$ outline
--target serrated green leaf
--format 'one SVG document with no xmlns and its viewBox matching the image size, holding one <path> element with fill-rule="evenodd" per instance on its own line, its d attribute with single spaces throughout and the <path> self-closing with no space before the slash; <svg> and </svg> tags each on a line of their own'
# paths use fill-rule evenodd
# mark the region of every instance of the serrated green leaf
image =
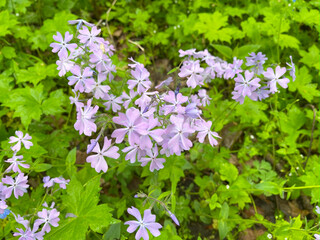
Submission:
<svg viewBox="0 0 320 240">
<path fill-rule="evenodd" d="M 0 54 L 3 54 L 4 57 L 8 59 L 11 59 L 16 57 L 15 49 L 12 47 L 5 46 L 5 48 L 4 46 L 1 50 L 1 53 Z"/>
<path fill-rule="evenodd" d="M 0 37 L 5 36 L 11 33 L 11 29 L 13 29 L 17 24 L 16 16 L 10 14 L 8 10 L 5 10 L 0 12 Z"/>
<path fill-rule="evenodd" d="M 43 101 L 42 105 L 43 113 L 48 115 L 51 114 L 53 115 L 64 112 L 66 110 L 62 108 L 62 106 L 65 102 L 66 101 L 66 97 L 62 89 L 58 89 L 50 93 L 50 94 L 49 98 Z"/>
<path fill-rule="evenodd" d="M 300 54 L 302 58 L 300 61 L 301 62 L 307 65 L 307 66 L 317 68 L 315 69 L 320 70 L 319 59 L 319 50 L 317 46 L 316 45 L 312 45 L 307 52 L 303 50 L 299 51 L 299 55 Z"/>
</svg>

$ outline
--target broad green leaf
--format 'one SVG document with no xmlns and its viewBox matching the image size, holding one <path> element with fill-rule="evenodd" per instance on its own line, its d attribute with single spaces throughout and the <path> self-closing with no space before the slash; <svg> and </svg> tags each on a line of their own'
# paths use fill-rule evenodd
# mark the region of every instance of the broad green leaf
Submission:
<svg viewBox="0 0 320 240">
<path fill-rule="evenodd" d="M 51 114 L 53 115 L 64 112 L 65 110 L 65 109 L 61 107 L 66 103 L 66 96 L 63 92 L 63 89 L 59 89 L 50 93 L 50 94 L 49 98 L 43 101 L 42 105 L 43 113 L 48 115 Z"/>
<path fill-rule="evenodd" d="M 279 39 L 279 43 L 278 43 L 281 48 L 282 49 L 288 47 L 288 48 L 292 48 L 299 49 L 300 41 L 296 38 L 290 35 L 286 34 L 280 34 Z"/>
<path fill-rule="evenodd" d="M 0 13 L 0 37 L 5 36 L 8 34 L 12 33 L 11 32 L 17 24 L 16 15 L 15 17 L 12 13 L 11 15 L 8 10 L 6 10 L 1 12 Z"/>
<path fill-rule="evenodd" d="M 299 51 L 299 53 L 302 58 L 300 61 L 301 62 L 307 65 L 307 66 L 317 68 L 315 69 L 320 70 L 319 59 L 319 50 L 317 46 L 316 45 L 312 45 L 307 52 L 303 50 Z"/>
<path fill-rule="evenodd" d="M 33 168 L 34 171 L 37 172 L 44 172 L 53 167 L 52 166 L 51 164 L 41 163 L 40 164 L 36 164 Z"/>
<path fill-rule="evenodd" d="M 76 161 L 76 148 L 73 148 L 69 153 L 67 156 L 66 161 L 66 165 L 67 171 L 70 177 L 71 176 L 76 172 L 76 167 L 74 165 Z"/>
<path fill-rule="evenodd" d="M 233 54 L 233 56 L 235 56 L 239 58 L 243 58 L 247 56 L 249 56 L 250 53 L 255 52 L 262 46 L 259 45 L 245 45 L 240 47 L 235 51 L 234 49 Z"/>
<path fill-rule="evenodd" d="M 229 59 L 233 58 L 232 57 L 232 49 L 230 47 L 222 45 L 214 44 L 211 45 L 220 53 L 224 56 L 228 58 Z"/>
<path fill-rule="evenodd" d="M 227 180 L 229 183 L 233 183 L 236 179 L 238 176 L 238 171 L 236 167 L 232 164 L 228 163 L 224 163 L 221 167 L 219 171 L 219 173 L 222 175 L 220 176 L 223 181 Z"/>
<path fill-rule="evenodd" d="M 6 46 L 2 48 L 0 54 L 3 54 L 4 57 L 8 59 L 11 59 L 16 57 L 15 49 L 12 47 L 10 47 Z"/>
<path fill-rule="evenodd" d="M 229 231 L 229 228 L 226 220 L 228 219 L 229 213 L 229 207 L 227 203 L 225 202 L 224 202 L 220 211 L 219 217 L 219 221 L 218 225 L 219 235 L 221 240 L 224 239 Z"/>
</svg>

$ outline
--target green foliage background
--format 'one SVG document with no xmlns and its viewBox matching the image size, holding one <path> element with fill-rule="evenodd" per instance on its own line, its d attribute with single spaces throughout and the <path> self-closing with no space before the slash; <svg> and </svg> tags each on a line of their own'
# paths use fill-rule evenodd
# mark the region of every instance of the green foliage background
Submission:
<svg viewBox="0 0 320 240">
<path fill-rule="evenodd" d="M 166 202 L 182 224 L 177 227 L 159 205 L 154 205 L 153 211 L 163 226 L 159 239 L 248 239 L 251 233 L 258 239 L 267 239 L 268 233 L 277 239 L 313 239 L 313 234 L 319 232 L 319 218 L 312 209 L 319 204 L 320 167 L 319 158 L 319 115 L 317 110 L 319 103 L 319 1 L 289 1 L 282 0 L 258 1 L 170 0 L 148 1 L 120 0 L 116 1 L 64 0 L 0 0 L 0 139 L 2 148 L 0 155 L 2 173 L 6 168 L 4 160 L 10 157 L 8 138 L 18 129 L 28 132 L 33 138 L 34 146 L 22 154 L 32 168 L 28 178 L 32 178 L 31 191 L 18 200 L 12 200 L 10 208 L 17 214 L 35 214 L 43 202 L 55 201 L 63 216 L 72 211 L 78 218 L 61 218 L 60 226 L 46 235 L 44 239 L 133 239 L 135 235 L 127 233 L 123 222 L 131 218 L 126 212 L 127 207 L 134 206 L 142 210 L 150 205 L 143 206 L 143 200 L 132 197 L 139 191 Z M 211 84 L 206 86 L 212 99 L 210 106 L 203 110 L 205 117 L 213 122 L 215 129 L 224 138 L 217 149 L 207 144 L 195 144 L 190 153 L 180 156 L 170 157 L 165 164 L 165 168 L 155 173 L 125 161 L 123 153 L 118 160 L 107 160 L 110 167 L 106 174 L 97 174 L 85 161 L 85 152 L 89 137 L 81 136 L 74 130 L 75 112 L 67 97 L 72 94 L 65 78 L 59 78 L 55 62 L 57 58 L 49 46 L 55 32 L 76 32 L 66 21 L 80 18 L 98 24 L 102 29 L 102 36 L 109 39 L 116 46 L 117 52 L 113 59 L 117 66 L 117 78 L 128 78 L 126 64 L 131 56 L 145 64 L 152 73 L 154 83 L 165 79 L 166 73 L 179 65 L 178 50 L 193 48 L 199 50 L 208 49 L 211 53 L 229 61 L 234 57 L 242 59 L 253 51 L 262 51 L 269 59 L 267 64 L 284 64 L 292 56 L 296 65 L 297 79 L 279 93 L 262 102 L 254 102 L 247 98 L 243 105 L 236 105 L 231 98 L 233 84 L 217 79 Z M 45 191 L 40 184 L 44 175 L 53 177 L 62 176 L 71 180 L 67 189 L 54 194 Z M 0 220 L 0 236 L 4 239 L 10 239 L 17 226 L 11 214 L 6 220 Z M 115 92 L 121 88 L 121 82 L 114 82 Z M 290 209 L 285 211 L 283 205 L 288 205 Z"/>
</svg>

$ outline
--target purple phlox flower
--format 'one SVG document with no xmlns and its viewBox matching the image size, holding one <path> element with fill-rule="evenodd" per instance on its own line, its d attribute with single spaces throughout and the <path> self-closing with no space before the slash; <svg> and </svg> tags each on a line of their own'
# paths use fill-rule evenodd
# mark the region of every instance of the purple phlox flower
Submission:
<svg viewBox="0 0 320 240">
<path fill-rule="evenodd" d="M 15 198 L 17 198 L 17 200 L 19 196 L 23 196 L 24 193 L 27 192 L 27 188 L 30 186 L 27 183 L 28 176 L 24 176 L 24 174 L 23 173 L 19 173 L 14 180 L 12 177 L 8 176 L 7 176 L 4 178 L 2 178 L 2 182 L 8 185 L 9 185 L 3 192 L 6 196 L 6 198 L 9 198 L 11 195 L 13 190 Z"/>
<path fill-rule="evenodd" d="M 131 79 L 127 81 L 128 87 L 130 89 L 132 89 L 137 86 L 137 90 L 139 94 L 140 94 L 147 90 L 151 87 L 151 82 L 149 79 L 150 74 L 146 68 L 139 66 L 141 65 L 136 65 L 136 68 L 133 70 L 131 70 L 131 75 L 132 75 L 134 79 Z"/>
<path fill-rule="evenodd" d="M 171 153 L 175 153 L 176 155 L 180 155 L 182 150 L 188 150 L 193 146 L 192 142 L 188 139 L 188 135 L 192 134 L 195 130 L 191 128 L 189 124 L 185 119 L 184 117 L 180 115 L 176 116 L 172 115 L 170 118 L 171 123 L 172 123 L 167 129 L 168 132 L 170 137 L 167 148 L 169 148 Z"/>
<path fill-rule="evenodd" d="M 98 142 L 101 136 L 101 134 L 100 132 L 96 139 L 92 139 L 91 143 L 87 146 L 87 153 L 88 155 L 91 151 L 92 153 L 92 151 Z"/>
<path fill-rule="evenodd" d="M 7 159 L 5 162 L 10 163 L 12 164 L 7 168 L 5 172 L 10 172 L 12 170 L 13 172 L 17 172 L 21 173 L 19 166 L 23 168 L 28 168 L 31 167 L 27 164 L 24 164 L 25 161 L 21 160 L 23 157 L 22 155 L 16 156 L 16 152 L 14 152 L 12 158 Z"/>
<path fill-rule="evenodd" d="M 179 51 L 179 57 L 183 57 L 186 56 L 190 57 L 194 55 L 196 53 L 196 49 L 192 49 L 186 50 L 185 51 L 181 49 Z"/>
<path fill-rule="evenodd" d="M 235 57 L 234 58 L 233 64 L 229 64 L 228 68 L 225 72 L 224 74 L 224 78 L 227 79 L 233 78 L 236 74 L 238 74 L 243 71 L 241 68 L 242 63 L 243 65 L 243 60 L 240 60 Z"/>
<path fill-rule="evenodd" d="M 70 86 L 75 84 L 75 85 L 74 89 L 77 91 L 81 92 L 81 93 L 85 91 L 89 93 L 92 88 L 92 85 L 95 85 L 95 82 L 93 78 L 92 79 L 93 71 L 88 67 L 87 67 L 82 71 L 80 67 L 77 65 L 76 65 L 70 70 L 73 75 L 68 77 L 69 82 L 68 83 Z"/>
<path fill-rule="evenodd" d="M 153 117 L 151 115 L 147 121 L 147 128 L 145 134 L 144 132 L 140 138 L 140 145 L 141 149 L 145 150 L 153 148 L 152 147 L 152 142 L 150 138 L 151 138 L 157 142 L 159 143 L 160 142 L 163 140 L 162 135 L 163 135 L 165 131 L 162 129 L 158 129 L 160 128 L 154 129 L 154 128 L 160 125 L 158 119 Z"/>
<path fill-rule="evenodd" d="M 56 53 L 57 51 L 58 53 L 58 55 L 61 59 L 61 57 L 66 58 L 68 57 L 68 53 L 67 49 L 71 52 L 72 52 L 77 48 L 77 44 L 75 43 L 67 43 L 70 42 L 72 40 L 73 36 L 72 34 L 69 34 L 68 30 L 65 34 L 65 38 L 62 37 L 61 33 L 57 32 L 57 35 L 54 35 L 53 38 L 56 41 L 60 43 L 55 43 L 55 42 L 50 44 L 50 47 L 53 47 L 52 52 Z"/>
<path fill-rule="evenodd" d="M 44 178 L 43 176 L 44 187 L 52 187 L 54 184 L 54 179 L 51 179 L 50 176 L 45 176 Z"/>
<path fill-rule="evenodd" d="M 169 210 L 166 211 L 168 212 L 171 219 L 173 220 L 176 225 L 180 226 L 180 224 L 178 220 L 174 214 Z"/>
<path fill-rule="evenodd" d="M 170 77 L 168 78 L 160 83 L 160 84 L 155 87 L 156 89 L 160 89 L 164 86 L 169 86 L 172 81 L 173 83 L 173 79 L 174 78 Z"/>
<path fill-rule="evenodd" d="M 245 98 L 242 94 L 242 93 L 237 91 L 233 91 L 232 94 L 233 95 L 232 99 L 233 99 L 241 104 L 243 104 Z"/>
<path fill-rule="evenodd" d="M 150 103 L 146 106 L 144 106 L 140 108 L 140 115 L 143 119 L 147 119 L 152 116 L 154 116 L 154 112 L 156 112 L 156 108 L 155 106 L 156 102 L 155 101 Z"/>
<path fill-rule="evenodd" d="M 317 214 L 320 214 L 320 207 L 318 206 L 317 205 L 315 210 Z"/>
<path fill-rule="evenodd" d="M 246 57 L 247 63 L 246 61 L 246 66 L 253 66 L 252 71 L 259 75 L 263 73 L 264 72 L 263 67 L 263 65 L 268 58 L 264 57 L 267 56 L 261 53 L 263 52 L 258 52 L 258 54 L 256 54 L 253 52 L 248 55 L 251 57 Z"/>
<path fill-rule="evenodd" d="M 314 234 L 315 240 L 320 240 L 320 235 L 318 234 Z"/>
<path fill-rule="evenodd" d="M 14 236 L 20 236 L 19 239 L 20 240 L 35 240 L 34 235 L 30 228 L 26 228 L 25 232 L 23 229 L 19 228 L 17 228 L 18 232 L 14 232 L 13 235 Z"/>
<path fill-rule="evenodd" d="M 199 118 L 199 117 L 201 113 L 201 109 L 200 111 L 197 107 L 197 104 L 195 103 L 191 103 L 187 105 L 185 109 L 185 113 L 184 114 L 189 117 L 194 119 Z"/>
<path fill-rule="evenodd" d="M 75 124 L 74 123 L 74 128 L 79 131 L 80 135 L 83 133 L 88 136 L 91 136 L 92 132 L 96 132 L 97 128 L 95 123 L 94 122 L 93 116 L 95 115 L 98 110 L 99 107 L 98 106 L 92 107 L 91 106 L 92 99 L 89 99 L 86 106 L 77 108 L 77 120 Z"/>
<path fill-rule="evenodd" d="M 72 69 L 75 64 L 73 61 L 70 60 L 72 59 L 71 55 L 69 56 L 65 56 L 67 57 L 61 56 L 59 60 L 56 61 L 57 66 L 58 64 L 57 70 L 59 70 L 59 76 L 61 77 L 63 76 Z"/>
<path fill-rule="evenodd" d="M 109 140 L 106 136 L 104 139 L 104 144 L 102 150 L 100 150 L 100 148 L 99 144 L 96 145 L 92 151 L 92 152 L 97 153 L 96 155 L 92 155 L 87 157 L 86 161 L 90 163 L 92 168 L 96 168 L 94 169 L 99 173 L 100 171 L 107 172 L 108 168 L 107 162 L 106 161 L 104 157 L 112 158 L 115 159 L 119 158 L 120 154 L 118 152 L 119 148 L 115 146 L 111 146 L 111 140 Z"/>
<path fill-rule="evenodd" d="M 33 138 L 31 137 L 27 132 L 25 136 L 23 136 L 23 132 L 19 131 L 15 131 L 15 133 L 17 136 L 18 137 L 12 136 L 8 139 L 10 139 L 9 143 L 13 143 L 18 142 L 12 147 L 11 148 L 12 150 L 18 152 L 21 148 L 21 143 L 23 143 L 23 144 L 26 149 L 30 149 L 29 148 L 34 145 L 33 144 L 31 141 L 27 141 Z"/>
<path fill-rule="evenodd" d="M 125 160 L 130 160 L 130 163 L 134 163 L 137 159 L 139 161 L 142 157 L 146 156 L 146 151 L 141 149 L 139 145 L 135 144 L 124 148 L 122 151 L 123 152 L 127 153 Z"/>
<path fill-rule="evenodd" d="M 254 77 L 254 73 L 247 70 L 245 72 L 245 78 L 241 75 L 243 74 L 238 74 L 238 76 L 234 79 L 236 82 L 235 86 L 235 90 L 239 92 L 243 96 L 250 96 L 254 90 L 256 90 L 259 86 L 260 88 L 260 83 L 259 85 L 260 79 L 258 78 L 252 78 Z"/>
<path fill-rule="evenodd" d="M 113 45 L 108 41 L 103 39 L 101 39 L 100 43 L 100 49 L 101 49 L 110 56 L 112 56 L 114 53 L 115 49 Z M 101 46 L 102 43 L 103 46 Z"/>
<path fill-rule="evenodd" d="M 127 209 L 128 213 L 136 218 L 138 221 L 133 220 L 125 222 L 124 224 L 129 226 L 127 230 L 129 233 L 133 233 L 139 226 L 139 228 L 135 236 L 135 239 L 138 240 L 142 238 L 145 240 L 149 240 L 149 236 L 147 230 L 147 228 L 154 237 L 158 237 L 160 234 L 159 228 L 160 230 L 162 227 L 160 224 L 155 222 L 156 218 L 156 216 L 152 214 L 150 209 L 145 210 L 143 218 L 142 218 L 140 213 L 138 209 L 134 207 L 132 207 Z"/>
<path fill-rule="evenodd" d="M 178 113 L 184 113 L 185 109 L 182 105 L 181 107 L 182 104 L 188 101 L 188 97 L 187 96 L 183 96 L 180 92 L 176 95 L 173 91 L 169 91 L 167 95 L 164 95 L 163 100 L 172 104 L 167 105 L 167 104 L 163 106 L 163 110 L 165 115 L 166 115 L 173 112 Z"/>
<path fill-rule="evenodd" d="M 261 102 L 264 99 L 268 98 L 269 96 L 270 91 L 265 89 L 267 89 L 267 86 L 263 86 L 265 87 L 257 88 L 253 93 L 252 91 L 252 96 L 255 92 L 257 95 L 257 100 L 258 98 Z"/>
<path fill-rule="evenodd" d="M 133 90 L 130 90 L 129 95 L 125 92 L 123 92 L 121 96 L 123 101 L 125 99 L 127 99 L 123 102 L 123 106 L 126 110 L 127 109 L 130 103 L 138 94 L 138 93 Z"/>
<path fill-rule="evenodd" d="M 67 180 L 61 177 L 57 177 L 53 179 L 54 182 L 60 185 L 58 186 L 63 189 L 66 189 L 66 185 L 71 181 L 68 179 Z"/>
<path fill-rule="evenodd" d="M 106 95 L 110 89 L 111 88 L 107 85 L 102 85 L 101 83 L 106 80 L 106 75 L 104 74 L 98 74 L 97 82 L 95 82 L 95 84 L 91 86 L 93 88 L 89 91 L 93 92 L 95 98 L 98 99 L 102 98 L 103 99 Z"/>
<path fill-rule="evenodd" d="M 84 104 L 83 103 L 79 101 L 80 93 L 81 92 L 76 92 L 73 88 L 72 91 L 74 93 L 75 97 L 69 97 L 71 104 L 75 104 L 76 106 L 76 108 L 80 108 L 84 106 Z"/>
<path fill-rule="evenodd" d="M 109 66 L 111 62 L 111 60 L 100 48 L 95 50 L 94 50 L 92 54 L 90 56 L 90 62 L 94 64 L 99 73 L 107 71 L 108 73 L 109 71 Z"/>
<path fill-rule="evenodd" d="M 292 78 L 293 82 L 294 82 L 296 78 L 295 71 L 295 64 L 293 63 L 292 56 L 290 56 L 291 64 L 287 63 L 286 64 L 290 67 L 292 68 L 289 69 L 289 73 Z"/>
<path fill-rule="evenodd" d="M 274 93 L 278 91 L 276 84 L 277 82 L 281 87 L 286 88 L 289 86 L 287 84 L 291 81 L 287 78 L 279 78 L 286 73 L 286 69 L 285 67 L 281 68 L 280 66 L 277 66 L 275 70 L 275 73 L 274 70 L 272 68 L 268 68 L 266 72 L 264 72 L 264 76 L 269 80 L 268 84 L 271 93 Z"/>
<path fill-rule="evenodd" d="M 100 43 L 102 39 L 102 38 L 96 36 L 100 34 L 101 30 L 102 29 L 97 29 L 97 27 L 95 26 L 92 27 L 91 31 L 85 26 L 83 26 L 79 31 L 78 40 L 79 38 L 80 42 L 90 47 L 92 47 L 96 44 Z"/>
<path fill-rule="evenodd" d="M 195 129 L 197 132 L 198 130 L 197 138 L 198 138 L 200 143 L 203 143 L 206 136 L 208 136 L 209 142 L 212 145 L 210 146 L 218 145 L 218 141 L 214 138 L 222 138 L 215 132 L 211 131 L 212 122 L 210 121 L 207 122 L 203 120 L 196 120 Z"/>
<path fill-rule="evenodd" d="M 47 233 L 51 231 L 51 229 L 50 225 L 54 227 L 58 227 L 59 226 L 58 221 L 59 223 L 60 219 L 58 216 L 60 215 L 60 211 L 59 213 L 55 208 L 51 210 L 44 209 L 37 214 L 40 219 L 36 219 L 34 225 L 35 227 L 39 227 L 42 224 L 44 224 L 42 228 L 42 232 L 47 232 Z"/>
<path fill-rule="evenodd" d="M 151 162 L 150 167 L 150 171 L 152 172 L 155 170 L 159 170 L 163 168 L 164 168 L 163 164 L 165 161 L 165 159 L 163 158 L 157 158 L 158 154 L 158 148 L 156 144 L 155 147 L 150 150 L 147 150 L 147 156 L 149 157 L 142 157 L 139 161 L 141 162 L 141 166 L 145 166 L 149 163 L 147 162 Z"/>
<path fill-rule="evenodd" d="M 202 79 L 203 80 L 202 76 L 199 74 L 201 73 L 205 70 L 204 69 L 200 67 L 200 61 L 198 60 L 195 61 L 190 61 L 184 62 L 184 63 L 180 70 L 179 77 L 183 78 L 186 77 L 188 78 L 186 83 L 188 87 L 194 88 L 199 85 L 203 85 Z"/>
<path fill-rule="evenodd" d="M 201 101 L 198 96 L 199 95 L 193 94 L 191 95 L 190 96 L 191 103 L 194 103 L 198 106 L 202 106 Z"/>
<path fill-rule="evenodd" d="M 115 112 L 117 112 L 122 109 L 121 108 L 120 104 L 122 104 L 122 100 L 121 96 L 119 97 L 117 97 L 112 94 L 106 94 L 104 98 L 103 99 L 107 101 L 103 104 L 106 106 L 106 110 L 109 110 L 111 106 L 112 107 L 112 111 Z"/>
<path fill-rule="evenodd" d="M 204 106 L 205 108 L 205 106 L 210 104 L 210 102 L 211 98 L 206 94 L 206 90 L 204 89 L 200 89 L 198 92 L 198 94 L 201 100 L 203 108 Z"/>
<path fill-rule="evenodd" d="M 68 23 L 72 25 L 78 24 L 77 25 L 77 30 L 84 24 L 90 27 L 92 27 L 95 25 L 93 24 L 92 24 L 82 19 L 77 19 L 79 20 L 69 20 Z"/>
<path fill-rule="evenodd" d="M 155 91 L 151 92 L 144 92 L 142 93 L 140 98 L 136 99 L 135 104 L 141 108 L 144 108 L 149 105 L 152 99 L 150 96 L 154 96 L 158 94 L 158 91 Z"/>
<path fill-rule="evenodd" d="M 118 117 L 113 117 L 113 122 L 117 124 L 125 126 L 125 128 L 122 128 L 114 130 L 111 136 L 112 138 L 116 138 L 116 143 L 121 143 L 124 139 L 125 135 L 129 134 L 128 135 L 129 144 L 133 146 L 134 143 L 139 144 L 140 141 L 139 141 L 141 134 L 146 134 L 147 132 L 146 130 L 148 126 L 148 123 L 140 116 L 140 112 L 138 109 L 134 108 L 131 108 L 127 109 L 126 114 L 120 112 Z"/>
</svg>

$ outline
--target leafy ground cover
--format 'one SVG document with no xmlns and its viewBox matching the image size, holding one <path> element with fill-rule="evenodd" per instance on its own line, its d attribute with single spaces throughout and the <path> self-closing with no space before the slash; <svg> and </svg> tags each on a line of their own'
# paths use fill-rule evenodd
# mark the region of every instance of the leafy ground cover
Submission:
<svg viewBox="0 0 320 240">
<path fill-rule="evenodd" d="M 0 236 L 4 239 L 177 239 L 319 239 L 320 164 L 319 159 L 319 1 L 286 1 L 282 0 L 256 1 L 167 0 L 151 1 L 27 0 L 1 0 L 0 5 L 0 91 L 0 139 L 1 143 L 0 222 Z M 78 18 L 86 21 L 68 22 Z"/>
</svg>

